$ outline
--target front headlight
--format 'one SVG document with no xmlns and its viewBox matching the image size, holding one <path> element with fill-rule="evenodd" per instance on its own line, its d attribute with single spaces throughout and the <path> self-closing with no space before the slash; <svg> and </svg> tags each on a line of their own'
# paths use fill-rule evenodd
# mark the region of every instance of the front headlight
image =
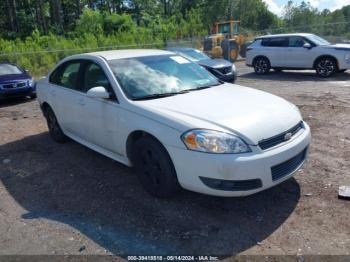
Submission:
<svg viewBox="0 0 350 262">
<path fill-rule="evenodd" d="M 232 72 L 235 72 L 236 71 L 236 67 L 233 63 L 232 65 Z"/>
<path fill-rule="evenodd" d="M 188 149 L 190 150 L 202 152 L 221 154 L 235 154 L 242 153 L 251 152 L 251 150 L 247 144 L 238 137 L 233 135 L 222 132 L 210 130 L 200 129 L 195 130 L 191 130 L 185 133 L 181 136 L 182 140 Z"/>
<path fill-rule="evenodd" d="M 34 85 L 34 80 L 33 79 L 29 79 L 28 82 L 28 86 L 33 87 Z"/>
</svg>

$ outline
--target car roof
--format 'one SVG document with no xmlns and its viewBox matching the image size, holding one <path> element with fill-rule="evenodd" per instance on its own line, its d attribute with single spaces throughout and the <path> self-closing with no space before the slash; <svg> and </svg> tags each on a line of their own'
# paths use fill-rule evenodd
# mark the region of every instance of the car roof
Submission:
<svg viewBox="0 0 350 262">
<path fill-rule="evenodd" d="M 128 49 L 124 50 L 114 50 L 97 52 L 87 53 L 81 55 L 97 56 L 102 57 L 107 60 L 122 59 L 127 58 L 140 57 L 151 56 L 164 55 L 168 55 L 175 54 L 172 52 L 163 50 L 153 49 Z"/>
<path fill-rule="evenodd" d="M 288 34 L 281 34 L 267 35 L 256 37 L 256 39 L 272 38 L 277 37 L 284 37 L 297 36 L 301 36 L 305 37 L 313 35 L 314 34 L 308 33 L 292 33 Z"/>
</svg>

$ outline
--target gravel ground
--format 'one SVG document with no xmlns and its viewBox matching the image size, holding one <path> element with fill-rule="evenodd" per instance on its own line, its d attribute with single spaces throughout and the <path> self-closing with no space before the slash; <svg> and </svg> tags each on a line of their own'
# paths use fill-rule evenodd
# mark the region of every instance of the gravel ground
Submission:
<svg viewBox="0 0 350 262">
<path fill-rule="evenodd" d="M 239 84 L 263 90 L 283 97 L 299 106 L 305 119 L 311 126 L 313 138 L 308 161 L 295 177 L 274 188 L 246 198 L 220 198 L 183 191 L 175 199 L 161 200 L 153 198 L 143 191 L 132 170 L 76 143 L 57 144 L 50 139 L 45 122 L 36 101 L 26 100 L 3 101 L 0 105 L 0 254 L 114 254 L 120 256 L 131 255 L 210 254 L 227 258 L 234 254 L 267 254 L 350 254 L 350 201 L 337 199 L 338 185 L 350 185 L 350 73 L 340 74 L 326 80 L 316 77 L 312 71 L 274 73 L 261 77 L 254 74 L 241 61 L 237 65 L 240 71 Z"/>
</svg>

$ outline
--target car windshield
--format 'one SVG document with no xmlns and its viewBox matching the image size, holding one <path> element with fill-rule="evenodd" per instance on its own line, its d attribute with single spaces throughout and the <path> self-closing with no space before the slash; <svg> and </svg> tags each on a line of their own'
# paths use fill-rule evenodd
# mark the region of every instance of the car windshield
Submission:
<svg viewBox="0 0 350 262">
<path fill-rule="evenodd" d="M 208 56 L 198 50 L 192 49 L 194 50 L 190 50 L 180 51 L 180 53 L 184 54 L 184 55 L 193 61 L 200 61 L 210 59 Z"/>
<path fill-rule="evenodd" d="M 135 100 L 150 99 L 180 94 L 214 86 L 221 84 L 216 78 L 203 68 L 181 56 L 175 55 L 160 55 L 158 56 L 152 56 L 121 59 L 109 60 L 109 65 L 116 77 L 123 90 L 129 98 Z"/>
<path fill-rule="evenodd" d="M 326 40 L 318 36 L 314 35 L 309 35 L 308 37 L 311 41 L 317 45 L 329 45 L 330 43 Z"/>
<path fill-rule="evenodd" d="M 5 75 L 16 74 L 20 74 L 24 73 L 16 66 L 11 64 L 0 64 L 0 76 Z"/>
</svg>

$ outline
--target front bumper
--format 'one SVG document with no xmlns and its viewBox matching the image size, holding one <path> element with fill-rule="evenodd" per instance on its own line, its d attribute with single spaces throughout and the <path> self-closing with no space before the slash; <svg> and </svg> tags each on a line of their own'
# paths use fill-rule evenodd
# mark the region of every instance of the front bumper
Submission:
<svg viewBox="0 0 350 262">
<path fill-rule="evenodd" d="M 305 123 L 305 128 L 297 133 L 291 140 L 286 143 L 264 151 L 257 146 L 251 146 L 252 152 L 238 155 L 228 154 L 213 154 L 197 152 L 192 151 L 175 147 L 168 146 L 167 149 L 173 161 L 177 174 L 180 185 L 184 188 L 193 191 L 206 194 L 220 196 L 243 196 L 250 195 L 274 186 L 290 178 L 302 166 L 307 155 L 307 151 L 311 138 L 310 128 Z M 245 185 L 245 181 L 252 181 L 261 180 L 261 186 L 255 189 L 235 190 L 232 191 L 215 189 L 209 184 L 203 183 L 203 178 L 207 178 L 217 180 L 232 181 L 234 184 L 241 181 Z M 272 172 L 271 168 L 277 166 L 290 160 L 301 154 L 305 151 L 305 158 L 294 168 L 286 175 L 277 179 L 273 178 Z"/>
<path fill-rule="evenodd" d="M 15 97 L 20 97 L 31 96 L 36 94 L 36 88 L 34 87 L 25 87 L 21 88 L 14 88 L 8 89 L 0 88 L 0 99 L 10 98 Z"/>
<path fill-rule="evenodd" d="M 345 60 L 341 61 L 341 59 L 339 63 L 338 61 L 338 69 L 341 70 L 346 70 L 350 69 L 350 60 Z"/>
<path fill-rule="evenodd" d="M 217 71 L 213 72 L 214 75 L 221 80 L 225 82 L 234 82 L 236 80 L 237 76 L 237 72 L 235 71 L 232 72 L 227 74 L 223 74 Z"/>
</svg>

